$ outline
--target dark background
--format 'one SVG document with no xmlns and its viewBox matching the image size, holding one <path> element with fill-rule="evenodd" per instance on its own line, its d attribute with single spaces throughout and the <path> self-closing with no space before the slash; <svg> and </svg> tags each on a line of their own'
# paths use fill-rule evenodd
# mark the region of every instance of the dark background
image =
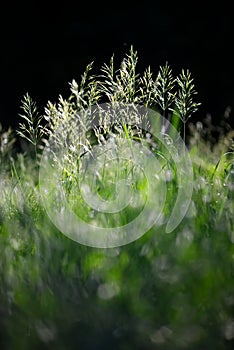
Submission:
<svg viewBox="0 0 234 350">
<path fill-rule="evenodd" d="M 233 19 L 231 7 L 228 3 L 187 2 L 187 3 L 159 1 L 139 3 L 122 3 L 118 2 L 94 3 L 85 1 L 67 2 L 53 4 L 49 1 L 45 4 L 41 2 L 33 1 L 29 4 L 21 2 L 1 6 L 0 17 L 1 28 L 0 103 L 0 120 L 3 125 L 16 125 L 19 119 L 20 101 L 27 91 L 39 105 L 42 110 L 48 100 L 55 101 L 60 93 L 67 98 L 69 91 L 68 83 L 74 78 L 79 82 L 80 76 L 88 63 L 95 60 L 95 68 L 97 72 L 103 62 L 108 62 L 114 52 L 118 64 L 124 54 L 129 51 L 131 44 L 138 51 L 139 57 L 138 72 L 142 72 L 149 64 L 156 73 L 159 67 L 168 61 L 176 75 L 184 68 L 190 69 L 194 78 L 199 100 L 203 104 L 194 119 L 203 119 L 207 113 L 211 114 L 214 121 L 217 125 L 227 106 L 234 107 L 233 26 Z M 231 124 L 233 117 L 233 112 L 231 112 Z"/>
</svg>

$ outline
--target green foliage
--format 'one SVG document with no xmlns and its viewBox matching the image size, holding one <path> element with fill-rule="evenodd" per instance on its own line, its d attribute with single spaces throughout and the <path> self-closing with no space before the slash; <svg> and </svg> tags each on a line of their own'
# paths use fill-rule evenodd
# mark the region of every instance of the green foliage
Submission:
<svg viewBox="0 0 234 350">
<path fill-rule="evenodd" d="M 165 234 L 163 220 L 160 226 L 155 226 L 140 239 L 126 246 L 110 249 L 96 249 L 80 245 L 63 236 L 50 221 L 41 202 L 34 159 L 25 149 L 13 157 L 14 132 L 0 129 L 1 150 L 0 203 L 0 349 L 45 349 L 213 349 L 224 350 L 232 347 L 234 337 L 233 306 L 234 207 L 233 130 L 222 128 L 216 143 L 211 140 L 211 130 L 216 128 L 209 121 L 190 125 L 190 135 L 188 145 L 194 172 L 194 189 L 190 208 L 182 223 L 170 234 Z M 48 103 L 43 117 L 39 115 L 35 104 L 27 94 L 23 101 L 23 120 L 19 125 L 18 134 L 31 144 L 38 156 L 49 137 L 59 146 L 66 141 L 63 134 L 65 127 L 69 132 L 69 156 L 62 161 L 61 181 L 69 204 L 78 215 L 91 222 L 98 220 L 110 226 L 117 221 L 121 225 L 137 215 L 139 208 L 129 208 L 125 215 L 112 215 L 110 220 L 100 213 L 95 215 L 90 208 L 84 208 L 82 199 L 77 190 L 77 171 L 88 177 L 82 167 L 84 155 L 91 157 L 97 145 L 105 147 L 115 135 L 119 142 L 137 140 L 154 151 L 168 175 L 166 182 L 168 204 L 164 207 L 164 216 L 166 220 L 177 195 L 176 174 L 168 160 L 165 150 L 138 130 L 119 123 L 94 130 L 94 135 L 87 134 L 91 122 L 87 113 L 78 113 L 104 100 L 113 103 L 142 104 L 172 115 L 172 120 L 178 127 L 178 116 L 184 125 L 200 105 L 194 101 L 195 91 L 190 72 L 184 71 L 177 78 L 173 78 L 171 69 L 168 64 L 160 68 L 155 80 L 149 66 L 141 77 L 136 71 L 137 55 L 132 49 L 124 59 L 119 69 L 115 70 L 113 56 L 109 65 L 104 64 L 98 77 L 91 75 L 92 64 L 87 66 L 79 84 L 74 81 L 70 84 L 71 96 L 66 100 L 60 96 L 57 104 Z M 119 156 L 119 164 L 111 165 L 106 151 L 106 166 L 102 169 L 97 169 L 98 179 L 95 190 L 104 198 L 113 198 L 115 194 L 112 178 L 131 177 L 132 166 Z M 133 189 L 144 197 L 146 186 L 144 178 L 139 177 Z M 72 118 L 78 118 L 82 132 L 77 136 L 72 127 Z"/>
</svg>

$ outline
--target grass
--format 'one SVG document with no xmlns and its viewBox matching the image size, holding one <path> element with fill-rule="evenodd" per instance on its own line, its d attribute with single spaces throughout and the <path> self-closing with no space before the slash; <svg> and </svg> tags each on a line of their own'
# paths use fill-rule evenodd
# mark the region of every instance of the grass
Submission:
<svg viewBox="0 0 234 350">
<path fill-rule="evenodd" d="M 113 57 L 109 65 L 103 64 L 100 76 L 91 76 L 92 65 L 88 66 L 79 85 L 74 81 L 70 84 L 71 96 L 66 100 L 60 96 L 58 104 L 48 103 L 43 117 L 39 115 L 35 105 L 28 95 L 24 97 L 22 114 L 18 132 L 22 140 L 21 150 L 16 151 L 15 140 L 18 136 L 11 130 L 1 130 L 0 177 L 1 191 L 0 214 L 0 343 L 1 349 L 182 349 L 232 349 L 234 339 L 234 181 L 233 131 L 226 121 L 221 128 L 213 126 L 210 119 L 194 124 L 188 120 L 200 105 L 193 100 L 195 92 L 190 72 L 184 71 L 175 79 L 168 64 L 160 68 L 155 79 L 149 67 L 142 76 L 137 74 L 137 55 L 132 49 L 124 59 L 119 70 L 115 70 Z M 40 185 L 46 185 L 54 196 L 54 182 L 62 188 L 69 207 L 86 222 L 105 227 L 122 226 L 135 219 L 144 208 L 145 201 L 150 199 L 151 205 L 162 205 L 158 198 L 165 196 L 161 219 L 137 240 L 125 245 L 111 248 L 95 248 L 77 243 L 67 237 L 52 223 L 42 202 Z M 193 171 L 193 191 L 189 209 L 183 219 L 171 233 L 165 233 L 167 223 L 171 215 L 179 190 L 178 184 L 180 171 L 170 152 L 180 132 L 185 140 L 186 123 L 188 132 L 186 140 Z M 141 105 L 163 115 L 175 128 L 168 128 L 168 124 L 163 121 L 159 126 L 164 136 L 161 141 L 152 133 L 147 133 L 141 128 L 142 114 L 130 113 L 119 119 L 111 119 L 111 113 L 102 113 L 102 109 L 98 109 L 99 122 L 94 124 L 89 109 L 108 101 L 114 107 Z M 53 178 L 40 179 L 42 152 L 46 149 L 54 152 L 49 164 L 55 165 L 59 170 Z M 135 164 L 136 158 L 130 156 L 133 150 L 138 156 L 143 148 L 145 156 L 154 154 L 153 164 L 149 158 L 150 171 L 146 174 Z M 111 213 L 117 193 L 121 201 L 126 200 L 129 188 L 134 199 L 122 210 Z M 160 165 L 159 184 L 149 188 L 147 181 Z M 87 200 L 103 205 L 101 212 L 84 203 L 84 195 Z M 51 200 L 49 208 L 61 208 L 61 203 Z M 212 129 L 216 129 L 216 142 L 213 141 Z M 112 201 L 111 208 L 106 208 L 106 200 Z M 92 159 L 99 159 L 100 169 Z M 60 152 L 65 145 L 67 150 L 65 154 Z M 94 200 L 87 188 L 96 196 Z M 115 185 L 118 180 L 120 187 L 116 189 Z"/>
</svg>

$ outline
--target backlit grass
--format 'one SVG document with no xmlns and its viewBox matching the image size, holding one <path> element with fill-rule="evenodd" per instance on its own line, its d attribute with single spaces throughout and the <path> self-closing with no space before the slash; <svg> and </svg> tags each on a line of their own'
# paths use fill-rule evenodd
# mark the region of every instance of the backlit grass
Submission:
<svg viewBox="0 0 234 350">
<path fill-rule="evenodd" d="M 133 103 L 142 104 L 164 114 L 185 137 L 184 126 L 198 106 L 192 99 L 194 94 L 190 73 L 185 73 L 174 79 L 168 65 L 161 69 L 156 80 L 149 68 L 141 78 L 136 72 L 137 54 L 132 50 L 124 60 L 119 71 L 115 74 L 114 61 L 103 67 L 101 77 L 91 77 L 89 65 L 79 85 L 73 81 L 71 85 L 72 96 L 66 101 L 61 96 L 57 105 L 49 103 L 43 118 L 38 115 L 35 106 L 28 96 L 25 97 L 22 123 L 19 132 L 27 141 L 18 151 L 14 145 L 14 139 L 18 137 L 14 132 L 1 130 L 0 179 L 0 349 L 7 349 L 169 349 L 232 349 L 234 338 L 234 181 L 233 131 L 227 125 L 220 128 L 216 143 L 210 138 L 211 122 L 190 124 L 187 144 L 194 172 L 193 193 L 189 210 L 179 226 L 171 233 L 165 234 L 165 225 L 177 196 L 176 171 L 166 156 L 166 150 L 152 138 L 149 142 L 135 119 L 135 126 L 115 124 L 94 130 L 92 135 L 88 135 L 88 121 L 82 120 L 84 126 L 77 142 L 76 135 L 70 134 L 71 150 L 63 165 L 60 181 L 63 187 L 70 207 L 86 221 L 108 226 L 123 225 L 134 218 L 142 208 L 129 205 L 124 213 L 107 215 L 96 212 L 84 205 L 82 197 L 77 189 L 79 184 L 77 174 L 83 173 L 84 159 L 97 147 L 104 147 L 115 135 L 121 141 L 144 143 L 160 162 L 167 177 L 163 179 L 167 190 L 162 222 L 152 227 L 142 238 L 124 246 L 110 249 L 92 248 L 77 243 L 64 236 L 51 222 L 41 201 L 39 182 L 39 167 L 42 151 L 47 139 L 51 139 L 61 125 L 69 127 L 69 117 L 106 99 L 112 103 Z M 101 198 L 114 200 L 116 194 L 115 179 L 121 180 L 136 171 L 130 162 L 120 160 L 118 164 L 109 161 L 106 153 L 105 167 L 99 169 L 99 177 L 93 189 Z M 143 203 L 145 199 L 146 183 L 144 176 L 139 170 L 131 189 L 140 195 Z M 55 144 L 64 141 L 58 132 L 54 140 Z M 178 110 L 184 100 L 183 111 Z M 119 152 L 125 152 L 120 146 Z"/>
</svg>

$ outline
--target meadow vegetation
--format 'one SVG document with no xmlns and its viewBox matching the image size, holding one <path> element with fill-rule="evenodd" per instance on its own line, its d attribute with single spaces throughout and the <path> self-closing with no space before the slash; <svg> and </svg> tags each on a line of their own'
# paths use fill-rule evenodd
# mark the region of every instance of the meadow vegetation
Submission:
<svg viewBox="0 0 234 350">
<path fill-rule="evenodd" d="M 70 85 L 71 94 L 66 100 L 60 95 L 57 103 L 48 102 L 43 115 L 38 112 L 35 102 L 27 94 L 22 101 L 22 110 L 17 131 L 0 128 L 0 348 L 12 350 L 43 349 L 180 349 L 232 349 L 234 342 L 234 133 L 228 122 L 228 111 L 218 126 L 213 125 L 209 115 L 200 122 L 193 123 L 193 115 L 199 107 L 193 80 L 189 71 L 183 70 L 176 78 L 167 62 L 155 75 L 150 67 L 141 75 L 137 73 L 137 54 L 132 48 L 117 70 L 113 56 L 108 64 L 103 65 L 99 75 L 92 75 L 92 64 L 88 65 L 79 83 L 72 81 Z M 55 163 L 61 167 L 59 182 L 73 211 L 87 222 L 95 222 L 106 227 L 124 225 L 138 215 L 141 207 L 132 205 L 122 212 L 109 215 L 98 212 L 85 205 L 81 194 L 77 190 L 79 183 L 77 173 L 85 177 L 85 162 L 97 148 L 104 153 L 104 167 L 98 171 L 97 179 L 92 190 L 105 200 L 113 200 L 115 195 L 115 179 L 122 180 L 133 171 L 134 166 L 122 158 L 116 166 L 108 157 L 107 146 L 114 139 L 118 140 L 118 154 L 120 158 L 127 143 L 131 145 L 133 141 L 145 146 L 159 161 L 163 169 L 166 189 L 166 199 L 161 222 L 153 226 L 139 239 L 127 245 L 111 248 L 95 248 L 80 244 L 63 235 L 50 220 L 41 199 L 39 175 L 42 152 L 51 140 L 55 149 L 68 141 L 64 134 L 65 130 L 69 137 L 69 151 L 62 160 L 54 158 Z M 164 145 L 157 141 L 155 137 L 143 131 L 137 115 L 127 123 L 117 120 L 101 120 L 97 127 L 91 129 L 90 108 L 96 108 L 107 102 L 111 105 L 142 105 L 160 114 L 171 123 L 186 143 L 192 163 L 193 175 L 193 191 L 189 209 L 182 221 L 172 233 L 165 233 L 165 228 L 178 193 L 177 171 Z M 146 189 L 145 181 L 141 174 L 136 175 L 133 191 L 139 190 L 143 202 Z M 72 122 L 75 118 L 81 126 L 79 134 L 74 131 Z M 173 139 L 165 124 L 162 129 L 168 140 Z"/>
</svg>

